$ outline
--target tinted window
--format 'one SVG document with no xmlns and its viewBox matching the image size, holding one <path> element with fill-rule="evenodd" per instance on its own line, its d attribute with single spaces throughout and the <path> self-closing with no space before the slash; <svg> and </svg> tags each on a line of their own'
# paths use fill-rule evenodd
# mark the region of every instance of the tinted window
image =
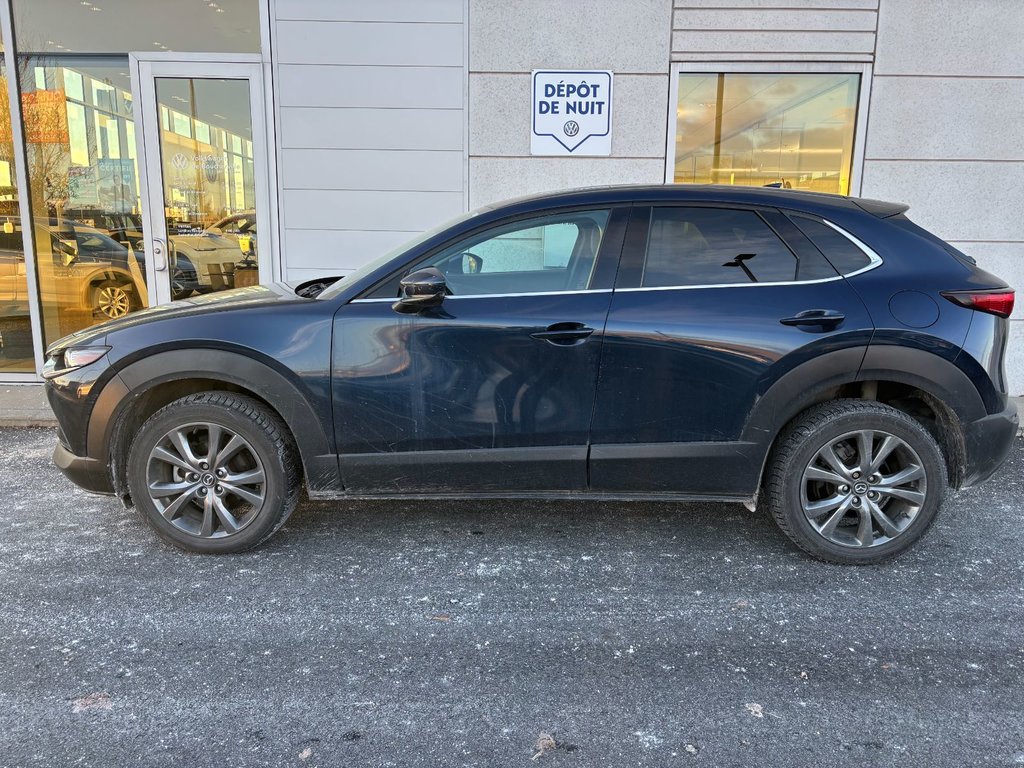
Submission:
<svg viewBox="0 0 1024 768">
<path fill-rule="evenodd" d="M 840 274 L 848 274 L 863 268 L 870 263 L 870 259 L 855 243 L 838 231 L 819 220 L 801 216 L 792 216 L 793 220 L 818 249 L 826 256 Z"/>
<path fill-rule="evenodd" d="M 797 277 L 797 261 L 793 254 L 761 217 L 753 211 L 710 208 L 667 207 L 653 209 L 649 232 L 647 252 L 641 286 L 648 287 L 730 284 L 791 281 Z"/>
<path fill-rule="evenodd" d="M 588 287 L 609 214 L 607 210 L 560 214 L 505 225 L 464 239 L 417 265 L 416 269 L 434 266 L 445 274 L 449 289 L 453 295 L 472 295 L 506 293 L 550 292 L 584 289 Z"/>
</svg>

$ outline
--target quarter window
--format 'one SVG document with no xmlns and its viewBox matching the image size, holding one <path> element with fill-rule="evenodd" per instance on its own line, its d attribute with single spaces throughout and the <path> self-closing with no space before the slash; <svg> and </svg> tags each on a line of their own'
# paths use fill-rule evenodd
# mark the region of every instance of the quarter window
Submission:
<svg viewBox="0 0 1024 768">
<path fill-rule="evenodd" d="M 810 217 L 794 215 L 792 219 L 817 248 L 822 252 L 840 274 L 848 274 L 870 265 L 870 259 L 859 247 L 843 234 L 819 220 Z"/>
<path fill-rule="evenodd" d="M 436 267 L 445 275 L 449 290 L 457 296 L 584 290 L 588 289 L 609 215 L 608 210 L 566 213 L 523 221 L 486 231 L 460 241 L 421 263 L 415 268 Z"/>
<path fill-rule="evenodd" d="M 790 281 L 798 279 L 798 260 L 778 236 L 755 211 L 689 207 L 654 208 L 651 218 L 646 256 L 641 285 L 647 287 L 688 286 Z"/>
</svg>

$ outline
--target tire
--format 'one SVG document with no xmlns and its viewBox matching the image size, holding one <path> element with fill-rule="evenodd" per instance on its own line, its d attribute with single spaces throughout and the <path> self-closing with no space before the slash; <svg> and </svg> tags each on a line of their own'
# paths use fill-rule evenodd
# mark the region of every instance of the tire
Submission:
<svg viewBox="0 0 1024 768">
<path fill-rule="evenodd" d="M 176 268 L 172 274 L 171 283 L 171 292 L 172 300 L 181 300 L 190 297 L 195 291 L 186 285 L 184 272 L 180 269 Z"/>
<path fill-rule="evenodd" d="M 131 445 L 127 466 L 127 481 L 135 506 L 162 539 L 187 551 L 217 554 L 245 551 L 262 543 L 283 525 L 298 502 L 301 476 L 298 455 L 284 422 L 253 398 L 226 392 L 205 392 L 184 397 L 165 406 L 146 421 Z M 219 449 L 211 452 L 209 444 L 212 434 Z"/>
<path fill-rule="evenodd" d="M 915 544 L 935 519 L 947 488 L 946 464 L 937 441 L 920 422 L 893 407 L 873 401 L 837 400 L 810 408 L 791 422 L 779 437 L 769 459 L 764 490 L 768 508 L 782 531 L 801 549 L 820 560 L 844 564 L 875 564 L 899 555 Z M 872 460 L 860 461 L 870 451 Z"/>
<path fill-rule="evenodd" d="M 95 286 L 92 293 L 92 307 L 94 311 L 108 319 L 116 319 L 122 317 L 139 308 L 140 304 L 134 289 L 130 284 L 109 280 Z"/>
</svg>

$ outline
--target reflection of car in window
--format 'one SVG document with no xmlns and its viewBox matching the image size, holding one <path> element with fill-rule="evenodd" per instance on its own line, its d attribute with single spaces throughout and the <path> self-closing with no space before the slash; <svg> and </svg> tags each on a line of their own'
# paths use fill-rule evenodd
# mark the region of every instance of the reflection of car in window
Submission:
<svg viewBox="0 0 1024 768">
<path fill-rule="evenodd" d="M 48 220 L 37 219 L 35 226 L 35 240 L 38 253 L 39 283 L 43 304 L 59 307 L 62 311 L 79 309 L 90 312 L 98 319 L 119 318 L 147 304 L 143 255 L 128 248 L 97 229 L 74 221 L 53 218 Z M 12 233 L 3 233 L 0 248 L 3 262 L 13 265 L 10 271 L 24 270 L 21 222 L 11 217 Z M 17 280 L 0 279 L 0 308 L 14 303 L 27 314 L 27 296 L 20 296 Z"/>
<path fill-rule="evenodd" d="M 256 219 L 254 211 L 247 211 L 222 218 L 197 234 L 175 235 L 173 227 L 168 229 L 177 264 L 172 280 L 172 294 L 175 299 L 185 298 L 195 291 L 201 293 L 232 288 L 235 284 L 235 269 L 239 264 L 256 266 Z"/>
</svg>

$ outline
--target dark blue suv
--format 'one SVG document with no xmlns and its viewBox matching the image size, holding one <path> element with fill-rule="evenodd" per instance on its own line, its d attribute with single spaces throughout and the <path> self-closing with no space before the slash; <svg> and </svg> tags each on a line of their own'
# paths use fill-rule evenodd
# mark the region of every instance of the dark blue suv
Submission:
<svg viewBox="0 0 1024 768">
<path fill-rule="evenodd" d="M 143 311 L 63 339 L 48 349 L 48 394 L 61 426 L 54 460 L 76 484 L 135 505 L 164 539 L 195 552 L 230 552 L 258 545 L 284 523 L 304 486 L 310 498 L 472 496 L 735 501 L 766 508 L 795 543 L 818 558 L 845 563 L 874 563 L 909 548 L 934 520 L 948 486 L 963 487 L 987 479 L 1006 458 L 1018 423 L 1007 396 L 1003 362 L 1013 291 L 966 256 L 905 218 L 906 205 L 793 191 L 712 186 L 604 187 L 531 197 L 474 212 L 337 281 L 247 288 Z"/>
</svg>

